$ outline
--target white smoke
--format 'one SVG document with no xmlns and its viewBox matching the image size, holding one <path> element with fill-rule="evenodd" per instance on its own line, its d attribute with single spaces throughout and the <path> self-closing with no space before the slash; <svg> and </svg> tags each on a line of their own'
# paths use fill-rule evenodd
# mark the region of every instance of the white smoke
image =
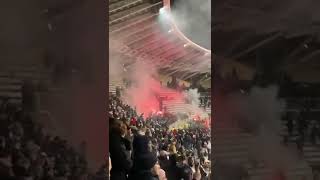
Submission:
<svg viewBox="0 0 320 180">
<path fill-rule="evenodd" d="M 171 12 L 173 18 L 176 24 L 179 28 L 188 38 L 192 40 L 199 45 L 202 44 L 208 49 L 211 48 L 211 0 L 178 0 L 174 2 L 174 7 Z"/>
<path fill-rule="evenodd" d="M 276 87 L 270 87 L 265 89 L 261 88 L 253 88 L 249 94 L 237 94 L 231 95 L 229 99 L 230 105 L 234 106 L 234 110 L 237 114 L 235 115 L 242 117 L 241 119 L 247 122 L 244 124 L 249 124 L 255 128 L 249 128 L 256 132 L 263 126 L 268 129 L 276 133 L 279 133 L 281 129 L 281 123 L 280 119 L 281 117 L 281 113 L 284 108 L 284 104 L 277 97 L 277 91 L 278 91 Z"/>
<path fill-rule="evenodd" d="M 124 63 L 123 58 L 121 58 L 121 55 L 116 53 L 115 51 L 110 50 L 109 53 L 109 78 L 112 80 L 117 79 L 123 77 L 124 73 L 125 73 L 123 65 Z"/>
<path fill-rule="evenodd" d="M 198 89 L 188 89 L 190 90 L 186 90 L 184 93 L 185 98 L 187 101 L 188 102 L 194 106 L 197 106 L 198 107 L 200 103 L 200 93 L 198 93 Z"/>
<path fill-rule="evenodd" d="M 127 75 L 125 64 L 127 64 L 133 62 L 133 58 L 130 57 L 125 54 L 120 52 L 120 47 L 116 44 L 114 39 L 111 39 L 109 42 L 109 81 L 118 81 L 125 78 Z"/>
<path fill-rule="evenodd" d="M 237 124 L 239 127 L 245 130 L 254 136 L 253 143 L 249 148 L 250 153 L 253 159 L 265 163 L 266 166 L 274 170 L 279 170 L 286 171 L 293 165 L 297 165 L 299 158 L 296 149 L 290 149 L 282 144 L 283 140 L 280 135 L 282 127 L 281 122 L 281 113 L 284 109 L 284 103 L 277 98 L 278 88 L 274 86 L 273 87 L 263 88 L 259 88 L 257 87 L 252 89 L 249 94 L 233 94 L 226 99 L 228 105 L 228 110 L 225 109 L 225 113 L 229 114 L 229 116 L 225 116 L 230 122 L 235 118 L 239 120 Z"/>
<path fill-rule="evenodd" d="M 191 111 L 189 111 L 190 113 L 200 117 L 200 119 L 205 119 L 209 118 L 209 116 L 207 112 L 202 108 L 199 107 L 200 103 L 200 99 L 201 95 L 198 91 L 198 89 L 189 89 L 184 92 L 183 95 L 187 103 L 191 105 L 189 109 Z"/>
</svg>

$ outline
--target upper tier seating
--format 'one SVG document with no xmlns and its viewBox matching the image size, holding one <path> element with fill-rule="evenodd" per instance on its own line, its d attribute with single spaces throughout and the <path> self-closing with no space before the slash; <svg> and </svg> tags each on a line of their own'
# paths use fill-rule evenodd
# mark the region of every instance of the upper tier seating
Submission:
<svg viewBox="0 0 320 180">
<path fill-rule="evenodd" d="M 149 13 L 162 4 L 161 2 L 155 4 L 151 4 L 149 1 L 143 0 L 119 0 L 117 1 L 111 1 L 113 2 L 109 4 L 109 26 L 113 26 L 114 25 L 122 22 L 129 21 L 134 18 L 141 15 Z"/>
</svg>

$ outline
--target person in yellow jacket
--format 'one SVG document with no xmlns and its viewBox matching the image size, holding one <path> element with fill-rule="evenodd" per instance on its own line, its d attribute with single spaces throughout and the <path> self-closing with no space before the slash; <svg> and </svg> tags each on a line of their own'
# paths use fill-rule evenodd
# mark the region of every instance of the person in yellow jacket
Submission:
<svg viewBox="0 0 320 180">
<path fill-rule="evenodd" d="M 177 153 L 176 146 L 176 142 L 174 141 L 170 144 L 169 149 L 169 153 L 172 154 L 176 154 Z"/>
</svg>

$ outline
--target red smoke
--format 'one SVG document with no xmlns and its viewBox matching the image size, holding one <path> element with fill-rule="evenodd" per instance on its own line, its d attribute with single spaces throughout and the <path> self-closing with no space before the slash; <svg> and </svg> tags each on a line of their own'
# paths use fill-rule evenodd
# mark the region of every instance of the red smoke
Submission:
<svg viewBox="0 0 320 180">
<path fill-rule="evenodd" d="M 141 77 L 140 75 L 141 78 L 137 83 L 125 91 L 125 100 L 130 106 L 135 107 L 138 113 L 141 114 L 143 113 L 145 117 L 147 117 L 152 113 L 156 113 L 160 111 L 160 98 L 164 98 L 165 97 L 169 99 L 176 100 L 181 100 L 184 96 L 180 93 L 162 86 L 160 85 L 159 81 L 153 78 L 154 77 L 147 76 Z"/>
</svg>

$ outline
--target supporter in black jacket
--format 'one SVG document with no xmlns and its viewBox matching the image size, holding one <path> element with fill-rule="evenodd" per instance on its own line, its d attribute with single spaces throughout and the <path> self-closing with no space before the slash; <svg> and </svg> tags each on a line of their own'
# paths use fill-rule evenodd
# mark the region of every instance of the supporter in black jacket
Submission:
<svg viewBox="0 0 320 180">
<path fill-rule="evenodd" d="M 148 146 L 150 142 L 149 138 L 145 136 L 141 135 L 139 135 L 135 137 L 133 148 L 134 156 L 133 155 L 134 162 L 131 174 L 129 178 L 131 180 L 158 180 L 158 177 L 156 173 L 152 172 L 152 170 L 157 162 L 157 158 L 155 154 L 151 152 Z"/>
<path fill-rule="evenodd" d="M 170 162 L 168 154 L 164 151 L 160 151 L 159 162 L 160 165 L 162 169 L 166 172 L 168 172 L 170 170 L 171 166 L 170 167 L 171 163 L 170 165 L 171 162 Z"/>
<path fill-rule="evenodd" d="M 110 147 L 109 148 L 112 167 L 110 174 L 110 180 L 126 180 L 129 172 L 132 166 L 132 161 L 130 158 L 130 151 L 129 153 L 130 148 L 128 146 L 128 140 L 124 138 L 124 137 L 126 133 L 127 127 L 124 123 L 120 121 L 116 121 L 112 126 L 113 126 L 110 133 L 109 143 Z"/>
<path fill-rule="evenodd" d="M 141 154 L 136 157 L 132 173 L 129 178 L 131 180 L 159 180 L 158 175 L 153 171 L 152 170 L 154 167 L 157 161 L 157 159 L 156 155 L 150 152 L 149 153 L 143 154 Z"/>
<path fill-rule="evenodd" d="M 177 164 L 177 176 L 179 180 L 192 180 L 192 171 L 191 167 L 187 164 L 186 159 L 184 155 L 182 155 L 177 158 L 178 163 Z"/>
</svg>

